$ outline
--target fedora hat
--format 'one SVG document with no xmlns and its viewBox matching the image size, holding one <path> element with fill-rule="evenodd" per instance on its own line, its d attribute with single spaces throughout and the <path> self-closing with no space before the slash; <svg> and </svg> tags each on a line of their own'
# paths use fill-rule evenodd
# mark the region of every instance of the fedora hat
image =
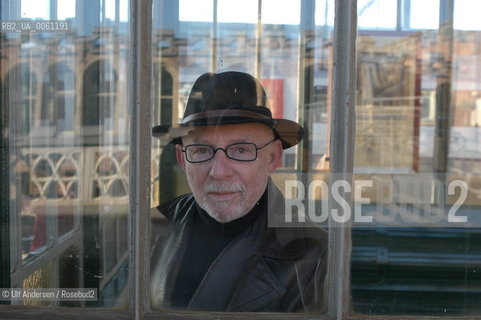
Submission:
<svg viewBox="0 0 481 320">
<path fill-rule="evenodd" d="M 215 126 L 220 125 L 250 123 L 254 122 L 265 124 L 271 128 L 277 138 L 281 140 L 284 149 L 294 146 L 302 140 L 304 133 L 303 128 L 297 123 L 290 120 L 273 118 L 266 93 L 263 87 L 257 79 L 246 73 L 229 71 L 221 73 L 207 73 L 200 76 L 195 82 L 190 93 L 183 118 L 180 123 L 181 127 Z M 153 137 L 162 137 L 169 129 L 164 125 L 157 125 L 152 128 Z M 174 136 L 171 143 L 181 143 L 181 136 Z"/>
</svg>

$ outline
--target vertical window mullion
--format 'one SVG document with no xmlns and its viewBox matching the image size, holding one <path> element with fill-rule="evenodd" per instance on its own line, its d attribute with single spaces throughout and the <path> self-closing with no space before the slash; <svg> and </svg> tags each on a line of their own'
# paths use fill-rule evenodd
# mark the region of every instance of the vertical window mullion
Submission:
<svg viewBox="0 0 481 320">
<path fill-rule="evenodd" d="M 448 160 L 450 141 L 450 125 L 452 110 L 452 98 L 451 94 L 452 90 L 452 86 L 454 43 L 454 0 L 440 0 L 439 28 L 438 43 L 438 51 L 440 55 L 440 59 L 443 63 L 437 74 L 436 81 L 436 116 L 434 126 L 433 159 L 433 170 L 436 174 L 436 179 L 442 186 L 446 185 L 445 174 L 449 171 L 448 164 Z M 446 200 L 444 198 L 447 192 L 443 188 L 437 188 L 435 196 L 438 204 L 444 204 Z"/>
<path fill-rule="evenodd" d="M 217 39 L 218 31 L 218 4 L 217 0 L 213 0 L 213 10 L 212 33 L 212 38 L 211 45 L 212 55 L 211 72 L 216 72 L 217 70 L 217 53 L 218 47 L 217 49 L 218 43 Z"/>
<path fill-rule="evenodd" d="M 130 74 L 129 99 L 131 122 L 129 181 L 130 212 L 131 226 L 131 268 L 130 272 L 131 298 L 131 309 L 136 319 L 143 319 L 146 312 L 149 308 L 149 288 L 148 284 L 150 256 L 149 252 L 150 218 L 150 159 L 151 149 L 150 113 L 151 101 L 151 56 L 152 0 L 130 0 Z"/>
<path fill-rule="evenodd" d="M 355 121 L 356 51 L 355 47 L 357 28 L 357 0 L 336 0 L 335 7 L 333 70 L 332 105 L 330 146 L 331 164 L 331 185 L 336 180 L 343 180 L 352 187 L 354 155 Z M 328 294 L 328 313 L 331 319 L 341 319 L 348 314 L 350 305 L 350 266 L 351 244 L 351 228 L 350 223 L 336 223 L 329 214 L 329 253 L 327 286 Z M 329 213 L 336 209 L 341 215 L 344 210 L 340 204 L 332 199 L 332 192 L 330 192 L 329 205 Z M 353 201 L 350 191 L 340 188 L 339 194 L 353 209 Z"/>
<path fill-rule="evenodd" d="M 255 52 L 256 56 L 255 63 L 255 77 L 260 78 L 258 79 L 262 78 L 262 47 L 263 33 L 262 10 L 262 0 L 258 0 L 257 15 L 256 31 L 256 35 Z"/>
<path fill-rule="evenodd" d="M 0 257 L 2 257 L 0 264 L 0 288 L 8 288 L 11 286 L 10 277 L 11 270 L 10 269 L 11 264 L 10 261 L 11 254 L 10 249 L 10 187 L 9 160 L 9 133 L 8 131 L 10 127 L 9 122 L 9 114 L 10 110 L 8 110 L 9 105 L 6 101 L 8 86 L 3 82 L 0 86 L 0 100 L 2 104 L 2 108 L 0 108 L 0 178 L 2 182 L 0 185 Z M 4 48 L 4 43 L 3 40 L 0 44 L 0 49 Z M 2 13 L 0 10 L 0 17 L 2 17 Z M 0 304 L 7 303 L 5 302 L 0 302 Z"/>
</svg>

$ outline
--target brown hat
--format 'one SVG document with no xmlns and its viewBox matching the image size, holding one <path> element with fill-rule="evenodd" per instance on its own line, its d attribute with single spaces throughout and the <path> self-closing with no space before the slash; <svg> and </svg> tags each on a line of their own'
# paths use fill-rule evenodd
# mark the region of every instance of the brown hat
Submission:
<svg viewBox="0 0 481 320">
<path fill-rule="evenodd" d="M 272 128 L 276 136 L 281 140 L 284 149 L 294 146 L 302 140 L 304 133 L 303 128 L 292 120 L 272 118 L 272 114 L 269 108 L 267 96 L 264 89 L 258 80 L 250 75 L 245 73 L 231 71 L 222 73 L 207 73 L 200 76 L 194 84 L 189 97 L 183 118 L 180 123 L 181 127 L 208 126 L 257 122 L 265 124 Z M 159 137 L 169 129 L 163 125 L 153 126 L 152 132 L 154 137 Z M 181 144 L 180 137 L 175 137 L 172 142 Z"/>
</svg>

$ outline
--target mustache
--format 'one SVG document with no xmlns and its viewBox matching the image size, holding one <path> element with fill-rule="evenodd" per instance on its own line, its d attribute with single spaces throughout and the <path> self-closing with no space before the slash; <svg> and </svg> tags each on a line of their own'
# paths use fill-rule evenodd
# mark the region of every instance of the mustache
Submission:
<svg viewBox="0 0 481 320">
<path fill-rule="evenodd" d="M 246 188 L 242 185 L 238 184 L 233 184 L 230 182 L 209 182 L 204 185 L 203 190 L 204 194 L 215 192 L 215 193 L 232 192 L 245 192 Z"/>
</svg>

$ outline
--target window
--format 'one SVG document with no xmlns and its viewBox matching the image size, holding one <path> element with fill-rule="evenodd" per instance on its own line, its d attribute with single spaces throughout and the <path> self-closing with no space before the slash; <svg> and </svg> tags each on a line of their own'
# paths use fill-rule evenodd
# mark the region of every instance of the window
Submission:
<svg viewBox="0 0 481 320">
<path fill-rule="evenodd" d="M 32 71 L 30 65 L 27 63 L 22 63 L 15 66 L 10 70 L 5 79 L 4 84 L 5 87 L 13 87 L 15 91 L 8 95 L 4 95 L 4 98 L 9 105 L 15 105 L 19 106 L 18 113 L 15 115 L 13 125 L 18 134 L 28 134 L 30 131 L 33 123 L 31 123 L 32 115 L 36 109 L 37 103 L 36 96 L 37 98 L 37 77 L 36 73 Z"/>
<path fill-rule="evenodd" d="M 151 308 L 149 287 L 152 244 L 166 236 L 166 220 L 149 209 L 189 190 L 185 177 L 175 160 L 175 150 L 169 142 L 169 133 L 176 131 L 195 79 L 204 72 L 241 71 L 255 75 L 266 88 L 274 116 L 297 121 L 306 129 L 304 141 L 283 153 L 282 165 L 272 177 L 291 201 L 304 192 L 302 205 L 313 220 L 329 228 L 330 251 L 326 313 L 313 315 L 299 314 L 281 315 L 287 319 L 322 319 L 426 317 L 475 318 L 481 315 L 481 237 L 478 213 L 481 205 L 481 31 L 476 13 L 481 7 L 476 1 L 456 0 L 282 0 L 152 0 L 44 1 L 8 0 L 0 4 L 0 130 L 0 288 L 23 289 L 93 289 L 97 299 L 51 299 L 0 297 L 0 316 L 22 317 L 33 309 L 41 318 L 101 316 L 107 319 L 183 317 L 187 313 Z M 278 318 L 277 314 L 227 314 L 226 318 Z M 165 139 L 151 139 L 151 126 L 165 124 Z M 68 30 L 45 30 L 50 21 L 68 22 Z M 347 181 L 333 194 L 322 190 L 323 182 L 330 187 L 337 181 Z M 297 181 L 296 191 L 289 195 L 285 181 Z M 188 317 L 211 317 L 207 312 L 191 312 Z M 342 212 L 353 214 L 343 223 Z"/>
<path fill-rule="evenodd" d="M 159 62 L 154 65 L 154 83 L 153 88 L 154 94 L 154 109 L 155 111 L 153 115 L 153 119 L 161 119 L 161 123 L 165 123 L 172 126 L 173 114 L 173 102 L 174 90 L 173 86 L 174 84 L 172 75 L 168 72 L 166 68 L 161 66 Z"/>
<path fill-rule="evenodd" d="M 398 1 L 394 0 L 374 1 L 370 0 L 364 1 L 360 0 L 362 1 L 358 1 L 358 25 L 360 29 L 371 29 L 391 30 L 396 28 L 396 7 Z"/>
<path fill-rule="evenodd" d="M 45 126 L 56 126 L 57 128 L 56 132 L 73 131 L 74 126 L 75 102 L 75 78 L 72 70 L 66 63 L 60 63 L 50 66 L 46 74 L 45 73 L 43 88 L 43 100 L 40 122 Z"/>
<path fill-rule="evenodd" d="M 112 41 L 111 34 L 125 34 L 127 22 L 120 19 L 101 20 L 100 8 L 86 8 L 76 1 L 8 1 L 2 4 L 0 11 L 3 27 L 1 45 L 2 152 L 2 194 L 1 287 L 14 289 L 67 288 L 76 289 L 91 288 L 98 293 L 97 300 L 40 300 L 35 298 L 18 300 L 2 300 L 0 304 L 59 307 L 113 307 L 128 284 L 130 262 L 129 183 L 129 134 L 125 84 L 127 76 L 126 58 L 128 51 L 127 40 Z M 5 31 L 5 25 L 15 26 L 19 29 Z M 120 5 L 125 12 L 126 0 Z M 88 35 L 79 36 L 84 30 Z"/>
<path fill-rule="evenodd" d="M 113 109 L 115 104 L 116 94 L 117 75 L 108 62 L 103 60 L 93 62 L 90 66 L 88 66 L 85 72 L 83 84 L 84 86 L 83 95 L 85 100 L 84 103 L 83 119 L 82 123 L 84 127 L 101 127 L 107 130 L 112 130 Z M 100 38 L 95 41 L 95 46 L 100 46 L 105 45 Z"/>
</svg>

